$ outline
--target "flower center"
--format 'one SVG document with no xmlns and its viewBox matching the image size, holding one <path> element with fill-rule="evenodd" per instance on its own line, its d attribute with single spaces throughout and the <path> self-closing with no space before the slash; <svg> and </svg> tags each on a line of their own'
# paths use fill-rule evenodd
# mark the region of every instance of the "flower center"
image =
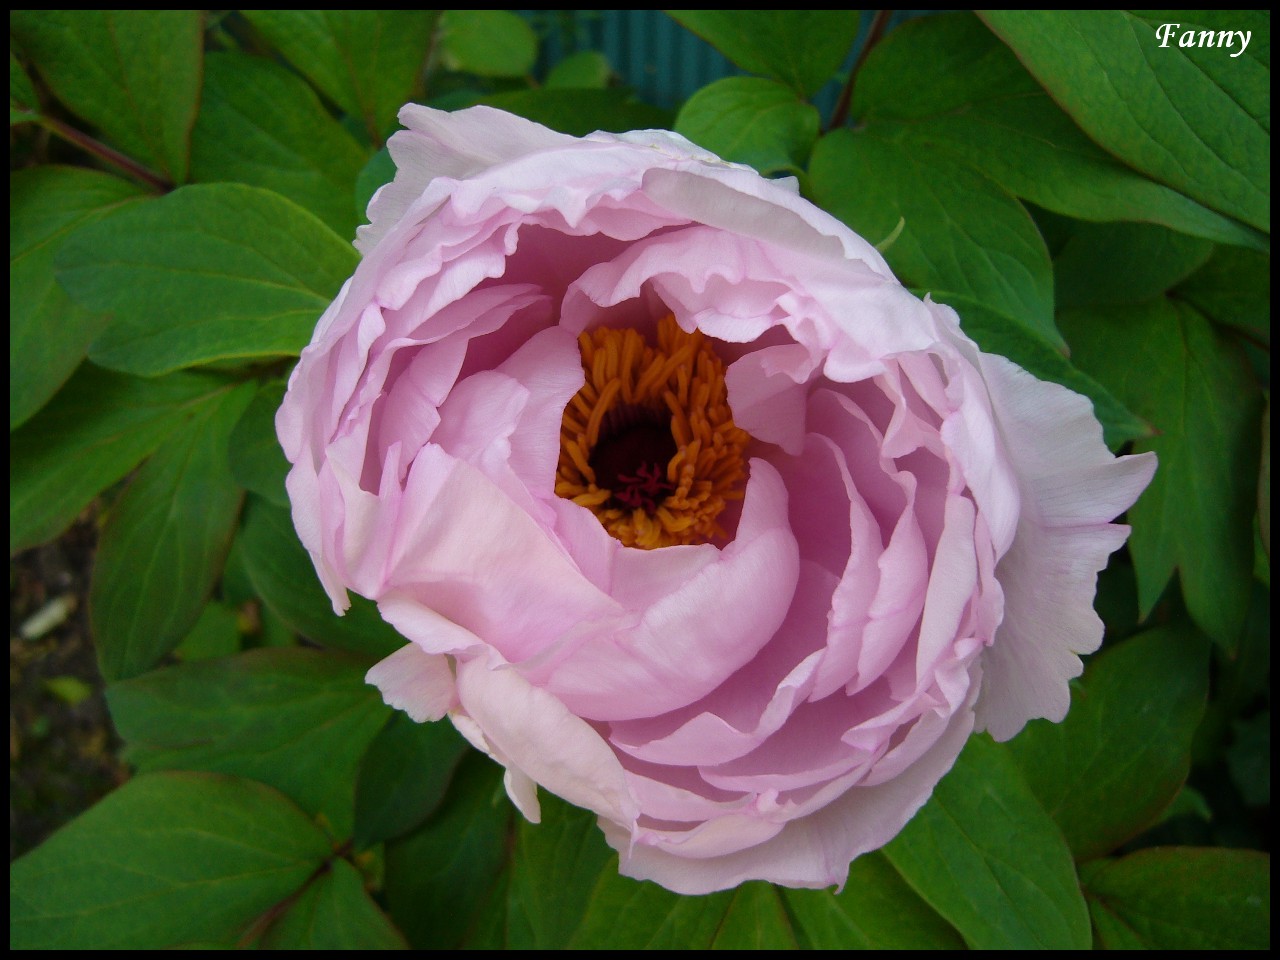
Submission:
<svg viewBox="0 0 1280 960">
<path fill-rule="evenodd" d="M 687 335 L 669 314 L 657 324 L 657 346 L 650 346 L 636 329 L 597 329 L 578 336 L 586 382 L 564 409 L 555 493 L 593 511 L 610 534 L 626 545 L 648 548 L 704 542 L 727 535 L 716 521 L 728 501 L 741 498 L 746 471 L 743 453 L 750 436 L 733 423 L 724 378 L 724 365 L 700 330 Z"/>
</svg>

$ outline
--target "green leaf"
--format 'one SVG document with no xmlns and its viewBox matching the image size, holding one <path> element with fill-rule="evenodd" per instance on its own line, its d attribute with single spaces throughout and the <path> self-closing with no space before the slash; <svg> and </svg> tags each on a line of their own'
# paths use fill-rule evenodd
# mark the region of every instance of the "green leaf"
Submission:
<svg viewBox="0 0 1280 960">
<path fill-rule="evenodd" d="M 757 881 L 740 885 L 731 892 L 727 908 L 709 948 L 720 950 L 773 950 L 796 949 L 798 945 L 781 900 L 781 891 L 769 884 Z"/>
<path fill-rule="evenodd" d="M 875 244 L 886 239 L 901 225 L 903 229 L 884 253 L 904 283 L 930 291 L 939 302 L 957 295 L 1006 316 L 1056 347 L 1062 344 L 1053 321 L 1053 281 L 1048 252 L 1036 226 L 1020 203 L 981 173 L 958 164 L 936 164 L 905 145 L 872 134 L 838 130 L 822 138 L 815 147 L 810 167 L 811 185 L 818 203 Z"/>
<path fill-rule="evenodd" d="M 537 38 L 528 22 L 519 15 L 507 10 L 473 10 L 449 10 L 442 13 L 440 25 L 442 62 L 447 69 L 491 77 L 523 77 L 531 71 L 537 56 Z"/>
<path fill-rule="evenodd" d="M 1270 293 L 1270 256 L 1253 251 L 1231 248 L 1218 248 L 1204 266 L 1178 286 L 1171 294 L 1176 298 L 1186 300 L 1215 322 L 1243 332 L 1250 338 L 1269 346 L 1271 310 Z"/>
<path fill-rule="evenodd" d="M 840 892 L 801 890 L 783 890 L 782 894 L 802 944 L 809 949 L 963 949 L 964 943 L 958 932 L 910 888 L 882 853 L 874 852 L 860 857 L 853 862 L 844 889 Z"/>
<path fill-rule="evenodd" d="M 238 616 L 234 610 L 222 603 L 210 602 L 205 607 L 195 625 L 174 650 L 175 657 L 183 662 L 220 658 L 235 655 L 240 651 L 241 639 Z"/>
<path fill-rule="evenodd" d="M 71 375 L 84 356 L 91 341 L 104 329 L 109 317 L 78 308 L 54 282 L 53 259 L 67 234 L 140 197 L 141 189 L 127 182 L 95 170 L 57 166 L 39 166 L 10 174 L 10 426 L 12 430 L 33 415 Z"/>
<path fill-rule="evenodd" d="M 230 438 L 229 455 L 232 475 L 241 486 L 278 506 L 288 507 L 289 501 L 284 482 L 290 465 L 285 458 L 276 435 L 275 415 L 282 402 L 285 389 L 285 381 L 272 381 L 262 385 L 235 426 Z"/>
<path fill-rule="evenodd" d="M 567 946 L 581 922 L 596 883 L 613 857 L 597 824 L 595 815 L 572 806 L 540 790 L 541 823 L 518 822 L 509 895 L 508 946 L 515 949 L 560 949 Z"/>
<path fill-rule="evenodd" d="M 630 91 L 624 89 L 582 90 L 540 88 L 484 96 L 476 101 L 517 114 L 566 134 L 582 136 L 595 131 L 624 132 L 635 129 L 668 128 L 672 119 L 667 112 L 634 99 Z"/>
<path fill-rule="evenodd" d="M 1093 140 L 1137 169 L 1222 213 L 1269 232 L 1270 140 L 1269 136 L 1270 94 L 1269 66 L 1251 56 L 1232 57 L 1225 49 L 1189 50 L 1178 46 L 1176 37 L 1162 46 L 1154 24 L 1126 11 L 987 11 L 982 15 L 990 27 L 1011 47 L 1030 72 Z M 1236 30 L 1252 21 L 1255 38 L 1269 38 L 1269 16 L 1264 13 L 1206 12 L 1192 14 L 1199 23 L 1182 23 L 1183 30 L 1207 27 Z"/>
<path fill-rule="evenodd" d="M 640 882 L 618 875 L 616 856 L 607 861 L 582 911 L 581 919 L 570 943 L 570 949 L 684 949 L 707 949 L 713 944 L 733 898 L 731 890 L 695 897 L 680 896 L 651 882 Z M 596 830 L 593 820 L 589 825 Z"/>
<path fill-rule="evenodd" d="M 1210 823 L 1213 818 L 1212 810 L 1204 796 L 1198 791 L 1188 785 L 1184 785 L 1178 792 L 1171 803 L 1161 814 L 1155 825 L 1159 825 L 1181 817 L 1193 818 L 1204 823 Z"/>
<path fill-rule="evenodd" d="M 1227 753 L 1228 767 L 1233 781 L 1246 805 L 1253 807 L 1270 807 L 1270 710 L 1264 710 L 1248 720 L 1237 721 L 1233 726 L 1235 738 Z"/>
<path fill-rule="evenodd" d="M 1099 942 L 1106 949 L 1218 950 L 1245 949 L 1267 950 L 1270 946 L 1270 859 L 1267 854 L 1248 850 L 1173 847 L 1142 850 L 1116 860 L 1097 861 L 1082 868 L 1082 879 Z"/>
<path fill-rule="evenodd" d="M 103 676 L 112 681 L 144 672 L 173 649 L 194 626 L 216 582 L 233 535 L 244 492 L 231 477 L 226 450 L 231 430 L 252 396 L 252 387 L 244 385 L 212 396 L 192 420 L 145 464 L 112 510 L 100 540 L 90 588 L 90 618 Z"/>
<path fill-rule="evenodd" d="M 256 627 L 254 633 L 256 641 L 264 648 L 293 648 L 300 645 L 301 638 L 267 606 L 256 607 L 256 623 L 252 623 L 253 615 L 248 616 L 251 624 Z"/>
<path fill-rule="evenodd" d="M 912 18 L 894 28 L 869 52 L 856 80 L 851 109 L 858 122 L 932 121 L 954 114 L 966 115 L 975 109 L 984 119 L 992 101 L 1015 100 L 1046 96 L 1014 56 L 971 11 L 959 11 Z"/>
<path fill-rule="evenodd" d="M 185 187 L 151 203 L 134 205 L 76 232 L 65 243 L 54 262 L 59 281 L 77 302 L 91 310 L 114 313 L 114 321 L 90 348 L 90 358 L 104 367 L 149 376 L 216 360 L 293 356 L 308 342 L 318 318 L 355 266 L 356 252 L 315 217 L 274 192 L 237 184 L 208 184 Z"/>
<path fill-rule="evenodd" d="M 506 921 L 505 908 L 509 883 L 509 872 L 501 872 L 488 891 L 467 932 L 462 945 L 464 949 L 493 951 L 505 949 L 506 941 Z"/>
<path fill-rule="evenodd" d="M 904 128 L 903 141 L 923 156 L 962 162 L 974 167 L 1012 193 L 1055 212 L 1082 219 L 1148 221 L 1221 242 L 1266 247 L 1268 242 L 1262 234 L 1130 169 L 1091 141 L 1023 68 L 1016 56 L 968 12 L 915 18 L 896 28 L 874 48 L 858 75 L 852 114 L 874 130 L 883 125 Z"/>
<path fill-rule="evenodd" d="M 1233 736 L 1233 726 L 1239 719 L 1255 710 L 1263 698 L 1269 698 L 1272 637 L 1271 618 L 1271 600 L 1269 587 L 1256 580 L 1252 585 L 1249 615 L 1241 641 L 1237 649 L 1229 652 L 1219 645 L 1213 651 L 1211 696 L 1193 745 L 1193 764 L 1211 766 L 1222 761 Z"/>
<path fill-rule="evenodd" d="M 39 102 L 32 83 L 15 56 L 11 50 L 10 55 L 10 81 L 11 125 L 33 121 L 39 118 Z"/>
<path fill-rule="evenodd" d="M 342 618 L 337 616 L 316 575 L 310 558 L 298 539 L 288 511 L 257 498 L 250 496 L 240 540 L 245 566 L 254 588 L 272 610 L 294 631 L 316 643 L 380 657 L 388 655 L 407 643 L 377 612 L 375 605 L 361 597 L 351 596 L 351 607 Z"/>
<path fill-rule="evenodd" d="M 542 824 L 519 823 L 509 893 L 508 946 L 583 949 L 793 949 L 798 945 L 778 889 L 761 882 L 746 883 L 731 891 L 696 897 L 680 896 L 654 884 L 619 876 L 617 856 L 608 849 L 594 815 L 542 793 Z"/>
<path fill-rule="evenodd" d="M 1230 27 L 1237 30 L 1242 28 L 1251 31 L 1252 35 L 1248 48 L 1241 50 L 1238 36 L 1231 51 L 1253 60 L 1257 65 L 1269 70 L 1270 64 L 1270 10 L 1241 11 L 1239 19 L 1234 19 Z M 1199 46 L 1201 39 L 1197 34 L 1196 45 L 1184 47 L 1183 43 L 1191 43 L 1174 32 L 1167 50 L 1176 44 L 1183 54 L 1210 73 L 1218 72 L 1208 65 L 1216 63 L 1222 56 L 1222 47 L 1218 44 L 1226 42 L 1216 34 L 1211 45 Z M 1184 28 L 1193 28 L 1198 31 L 1208 29 L 1210 21 L 1221 16 L 1222 11 L 1202 10 L 1182 13 L 1187 19 L 1180 25 Z M 1135 15 L 1153 27 L 1160 26 L 1167 22 L 1166 11 L 1134 11 Z M 1215 31 L 1226 24 L 1216 24 Z"/>
<path fill-rule="evenodd" d="M 357 219 L 347 199 L 367 154 L 327 112 L 312 89 L 294 73 L 270 61 L 238 53 L 214 53 L 207 58 L 201 106 L 192 135 L 191 175 L 195 181 L 236 181 L 273 190 L 312 212 L 342 237 L 353 237 Z"/>
<path fill-rule="evenodd" d="M 751 77 L 732 77 L 718 80 L 696 92 L 683 106 L 676 120 L 676 131 L 724 159 L 751 165 L 764 175 L 780 171 L 800 172 L 818 136 L 820 120 L 817 109 L 797 98 L 792 90 L 774 81 Z"/>
<path fill-rule="evenodd" d="M 444 798 L 457 766 L 469 748 L 450 722 L 417 723 L 398 710 L 373 740 L 361 763 L 355 796 L 355 839 L 357 848 L 364 849 L 375 843 L 404 835 L 417 827 L 436 810 Z"/>
<path fill-rule="evenodd" d="M 1094 607 L 1104 625 L 1106 640 L 1116 640 L 1133 634 L 1138 628 L 1139 620 L 1136 576 L 1131 564 L 1118 562 L 1109 564 L 1098 575 Z"/>
<path fill-rule="evenodd" d="M 1213 246 L 1206 240 L 1176 233 L 1157 225 L 1138 223 L 1109 223 L 1105 224 L 1082 224 L 1054 259 L 1056 301 L 1059 308 L 1105 304 L 1140 303 L 1158 297 L 1202 267 L 1213 252 Z"/>
<path fill-rule="evenodd" d="M 264 37 L 319 90 L 349 114 L 360 119 L 377 146 L 393 125 L 397 111 L 420 89 L 420 74 L 426 61 L 438 14 L 428 11 L 378 10 L 245 10 L 244 14 Z"/>
<path fill-rule="evenodd" d="M 969 946 L 975 949 L 1087 949 L 1090 944 L 1087 909 L 1080 893 L 1070 853 L 1060 831 L 1041 806 L 1005 749 L 984 737 L 972 737 L 949 774 L 938 784 L 932 797 L 884 851 L 891 863 L 929 904 L 957 928 Z"/>
<path fill-rule="evenodd" d="M 377 190 L 394 179 L 396 168 L 387 148 L 383 147 L 374 154 L 363 167 L 357 177 L 355 187 L 355 207 L 361 223 L 369 222 L 365 215 L 367 208 Z"/>
<path fill-rule="evenodd" d="M 201 78 L 203 14 L 198 11 L 162 11 L 34 10 L 14 12 L 11 17 L 12 35 L 32 61 L 52 93 L 73 112 L 98 129 L 124 153 L 152 167 L 177 184 L 187 177 L 190 133 L 196 114 Z"/>
<path fill-rule="evenodd" d="M 715 949 L 754 950 L 796 949 L 798 943 L 779 890 L 762 882 L 749 882 L 729 891 L 694 897 L 680 896 L 650 882 L 643 883 L 618 875 L 616 854 L 605 863 L 586 904 L 582 906 L 583 915 L 569 943 L 571 949 L 696 950 Z"/>
<path fill-rule="evenodd" d="M 781 81 L 806 98 L 817 92 L 844 63 L 859 32 L 860 13 L 851 10 L 673 10 L 667 12 L 684 26 L 708 41 L 740 68 Z"/>
<path fill-rule="evenodd" d="M 567 57 L 559 62 L 547 75 L 546 86 L 553 88 L 582 89 L 605 89 L 614 75 L 608 60 L 602 53 L 592 50 L 584 50 Z"/>
<path fill-rule="evenodd" d="M 1264 434 L 1262 451 L 1263 465 L 1261 469 L 1260 486 L 1259 527 L 1255 541 L 1254 578 L 1269 591 L 1270 585 L 1269 503 L 1269 434 Z M 1269 429 L 1269 406 L 1264 415 L 1264 429 Z M 1266 499 L 1262 500 L 1263 491 L 1268 495 Z"/>
<path fill-rule="evenodd" d="M 329 840 L 277 791 L 251 781 L 199 773 L 172 773 L 136 777 L 51 837 L 44 844 L 11 865 L 10 949 L 156 949 L 187 941 L 234 939 L 254 918 L 297 890 L 329 855 Z"/>
<path fill-rule="evenodd" d="M 1086 860 L 1109 852 L 1156 822 L 1183 786 L 1190 768 L 1193 735 L 1203 715 L 1208 691 L 1208 643 L 1185 624 L 1148 631 L 1109 648 L 1090 661 L 1081 684 L 1073 689 L 1072 706 L 1064 722 L 1033 721 L 1008 747 L 1038 799 L 1062 830 L 1077 860 Z"/>
<path fill-rule="evenodd" d="M 123 477 L 201 407 L 209 395 L 225 388 L 225 382 L 211 376 L 184 373 L 151 381 L 111 373 L 85 363 L 46 407 L 11 436 L 10 554 L 50 539 L 60 533 L 97 494 Z"/>
<path fill-rule="evenodd" d="M 306 887 L 283 915 L 267 931 L 259 944 L 260 948 L 278 950 L 381 950 L 404 949 L 408 946 L 403 937 L 365 891 L 363 878 L 351 864 L 344 860 L 336 860 L 326 872 Z"/>
<path fill-rule="evenodd" d="M 368 660 L 300 648 L 254 650 L 234 657 L 188 663 L 112 684 L 107 693 L 113 721 L 126 742 L 126 758 L 143 772 L 170 769 L 193 769 L 248 777 L 278 789 L 309 814 L 323 817 L 336 837 L 347 837 L 352 827 L 355 777 L 362 755 L 389 713 L 375 689 L 364 683 Z"/>
<path fill-rule="evenodd" d="M 1258 545 L 1262 548 L 1263 559 L 1269 561 L 1270 555 L 1270 403 L 1270 396 L 1268 392 L 1261 430 L 1262 444 L 1257 491 L 1258 519 Z M 1269 589 L 1269 573 L 1267 574 L 1267 584 Z"/>
<path fill-rule="evenodd" d="M 471 934 L 501 916 L 498 906 L 489 901 L 502 882 L 503 868 L 507 861 L 512 808 L 502 789 L 502 769 L 474 751 L 463 760 L 444 804 L 419 831 L 387 845 L 384 887 L 392 918 L 414 946 L 420 949 L 451 949 L 470 939 Z"/>
<path fill-rule="evenodd" d="M 1152 426 L 1136 416 L 1099 382 L 1081 371 L 1044 339 L 1013 321 L 981 305 L 956 296 L 949 296 L 947 301 L 958 313 L 963 331 L 975 340 L 984 351 L 1004 356 L 1040 378 L 1059 383 L 1086 396 L 1093 402 L 1095 414 L 1103 426 L 1106 443 L 1114 449 L 1129 440 L 1152 436 Z M 925 291 L 916 291 L 922 297 Z"/>
<path fill-rule="evenodd" d="M 1166 299 L 1141 305 L 1090 308 L 1063 312 L 1058 319 L 1071 342 L 1075 364 L 1102 382 L 1135 412 L 1155 425 L 1159 435 L 1138 444 L 1137 450 L 1155 450 L 1160 466 L 1151 485 L 1127 515 L 1134 530 L 1128 543 L 1137 574 L 1142 617 L 1149 615 L 1175 569 L 1179 572 L 1187 607 L 1199 627 L 1230 650 L 1238 641 L 1247 611 L 1253 563 L 1252 523 L 1255 506 L 1261 397 L 1238 349 L 1215 331 L 1195 309 Z"/>
</svg>

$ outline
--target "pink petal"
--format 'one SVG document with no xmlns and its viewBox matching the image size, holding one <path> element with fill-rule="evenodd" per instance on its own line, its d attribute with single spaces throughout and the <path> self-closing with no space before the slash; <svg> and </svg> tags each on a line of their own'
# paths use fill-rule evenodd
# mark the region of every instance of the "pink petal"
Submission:
<svg viewBox="0 0 1280 960">
<path fill-rule="evenodd" d="M 440 177 L 461 179 L 474 176 L 497 164 L 510 161 L 532 151 L 560 148 L 573 143 L 573 139 L 503 111 L 481 107 L 449 113 L 410 103 L 400 111 L 399 120 L 408 129 L 392 136 L 387 144 L 398 171 L 393 183 L 381 188 L 371 201 L 368 212 L 371 224 L 359 229 L 358 249 L 366 255 L 385 235 L 389 228 L 402 220 L 433 178 Z"/>
<path fill-rule="evenodd" d="M 734 422 L 757 440 L 778 445 L 788 454 L 799 454 L 804 444 L 807 388 L 814 367 L 809 350 L 797 343 L 759 349 L 747 354 L 730 365 L 725 376 Z"/>
<path fill-rule="evenodd" d="M 759 655 L 706 697 L 682 709 L 653 717 L 611 723 L 610 740 L 616 747 L 641 760 L 657 764 L 690 765 L 713 765 L 728 762 L 753 750 L 776 732 L 810 693 L 835 577 L 813 564 L 802 564 L 800 580 L 786 621 Z"/>
<path fill-rule="evenodd" d="M 946 518 L 929 576 L 915 666 L 917 675 L 926 673 L 961 634 L 962 618 L 978 587 L 978 575 L 974 530 L 976 511 L 972 501 L 964 496 L 950 496 L 946 503 Z"/>
<path fill-rule="evenodd" d="M 1032 717 L 1063 718 L 1070 703 L 1068 681 L 1083 671 L 1078 655 L 1094 651 L 1102 641 L 1103 627 L 1093 608 L 1097 572 L 1106 565 L 1108 555 L 1123 544 L 1129 528 L 1106 523 L 1136 500 L 1155 472 L 1154 454 L 1115 458 L 1108 451 L 1088 400 L 1058 385 L 1041 382 L 1002 358 L 983 354 L 982 363 L 1006 447 L 1018 473 L 1024 508 L 1014 543 L 996 569 L 1005 594 L 1005 617 L 985 658 L 986 684 L 977 708 L 979 726 L 1000 740 L 1011 738 Z"/>
<path fill-rule="evenodd" d="M 502 666 L 492 670 L 483 658 L 459 663 L 457 671 L 458 696 L 464 711 L 477 723 L 503 763 L 569 801 L 621 825 L 631 825 L 640 814 L 628 789 L 625 773 L 610 747 L 592 727 L 569 711 L 555 696 L 524 681 L 515 670 Z"/>
<path fill-rule="evenodd" d="M 600 824 L 610 845 L 619 852 L 621 874 L 642 880 L 652 880 L 676 892 L 695 895 L 730 888 L 755 878 L 789 886 L 814 888 L 844 884 L 852 858 L 887 844 L 927 799 L 938 780 L 949 770 L 973 727 L 972 713 L 966 706 L 926 754 L 900 776 L 878 786 L 851 789 L 814 813 L 791 822 L 772 840 L 727 856 L 697 860 L 675 855 L 659 846 L 633 845 L 629 833 L 605 819 Z"/>
<path fill-rule="evenodd" d="M 505 767 L 503 781 L 505 790 L 513 804 L 528 821 L 534 824 L 542 822 L 536 783 L 526 774 L 508 765 L 508 759 L 489 742 L 478 723 L 460 710 L 455 710 L 449 714 L 451 721 L 459 732 L 472 746 Z"/>
<path fill-rule="evenodd" d="M 367 682 L 379 688 L 387 705 L 404 711 L 416 722 L 437 721 L 458 704 L 453 673 L 446 657 L 426 653 L 411 642 L 382 660 L 368 671 L 365 678 Z"/>
<path fill-rule="evenodd" d="M 429 443 L 415 461 L 397 511 L 382 518 L 385 526 L 395 532 L 386 559 L 386 577 L 382 590 L 371 594 L 381 602 L 395 600 L 395 613 L 384 603 L 385 612 L 407 637 L 419 638 L 410 612 L 415 605 L 428 614 L 442 616 L 477 635 L 515 663 L 563 641 L 577 629 L 601 629 L 619 622 L 625 611 L 582 576 L 571 561 L 534 520 L 479 471 Z"/>
<path fill-rule="evenodd" d="M 483 640 L 471 631 L 421 604 L 410 595 L 393 589 L 384 593 L 378 600 L 379 615 L 427 654 L 473 655 L 487 646 Z"/>
<path fill-rule="evenodd" d="M 716 861 L 749 848 L 763 844 L 775 837 L 784 829 L 784 823 L 770 820 L 749 811 L 745 813 L 724 813 L 688 829 L 670 830 L 643 828 L 636 830 L 632 839 L 632 850 L 641 850 L 651 846 L 660 846 L 678 857 L 700 861 Z"/>
<path fill-rule="evenodd" d="M 578 715 L 597 720 L 624 720 L 665 712 L 704 696 L 756 655 L 785 619 L 798 575 L 798 559 L 795 541 L 786 524 L 787 494 L 776 471 L 762 460 L 752 460 L 746 500 L 736 539 L 721 552 L 718 562 L 707 564 L 672 593 L 652 601 L 631 627 L 592 634 L 584 631 L 576 643 L 565 645 L 555 657 L 524 670 L 529 680 L 553 692 Z"/>
<path fill-rule="evenodd" d="M 719 163 L 702 165 L 686 165 L 680 170 L 654 170 L 645 178 L 644 193 L 659 205 L 699 223 L 724 231 L 727 236 L 743 236 L 771 246 L 830 261 L 861 261 L 886 278 L 893 277 L 882 257 L 872 246 L 833 217 L 784 188 L 763 179 L 749 169 Z"/>
</svg>

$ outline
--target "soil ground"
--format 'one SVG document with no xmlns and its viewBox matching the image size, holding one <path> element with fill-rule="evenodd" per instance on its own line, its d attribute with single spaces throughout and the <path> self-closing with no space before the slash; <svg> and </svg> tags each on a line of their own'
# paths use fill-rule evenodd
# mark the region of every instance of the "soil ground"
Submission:
<svg viewBox="0 0 1280 960">
<path fill-rule="evenodd" d="M 58 539 L 14 556 L 10 568 L 10 860 L 22 855 L 129 777 L 127 768 L 118 758 L 120 744 L 111 726 L 88 624 L 87 600 L 91 568 L 97 536 L 93 515 L 87 514 Z"/>
</svg>

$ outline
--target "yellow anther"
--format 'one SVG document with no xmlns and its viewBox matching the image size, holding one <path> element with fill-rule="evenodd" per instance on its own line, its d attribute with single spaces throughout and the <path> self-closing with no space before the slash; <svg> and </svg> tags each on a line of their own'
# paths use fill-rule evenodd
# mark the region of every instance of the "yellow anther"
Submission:
<svg viewBox="0 0 1280 960">
<path fill-rule="evenodd" d="M 744 452 L 750 437 L 733 423 L 724 379 L 725 367 L 702 332 L 685 333 L 670 314 L 658 322 L 654 347 L 637 330 L 601 328 L 579 335 L 579 343 L 586 383 L 564 409 L 555 493 L 593 511 L 607 531 L 627 546 L 648 548 L 704 542 L 725 536 L 716 520 L 729 500 L 741 499 L 746 472 Z M 638 436 L 641 453 L 627 446 Z"/>
</svg>

